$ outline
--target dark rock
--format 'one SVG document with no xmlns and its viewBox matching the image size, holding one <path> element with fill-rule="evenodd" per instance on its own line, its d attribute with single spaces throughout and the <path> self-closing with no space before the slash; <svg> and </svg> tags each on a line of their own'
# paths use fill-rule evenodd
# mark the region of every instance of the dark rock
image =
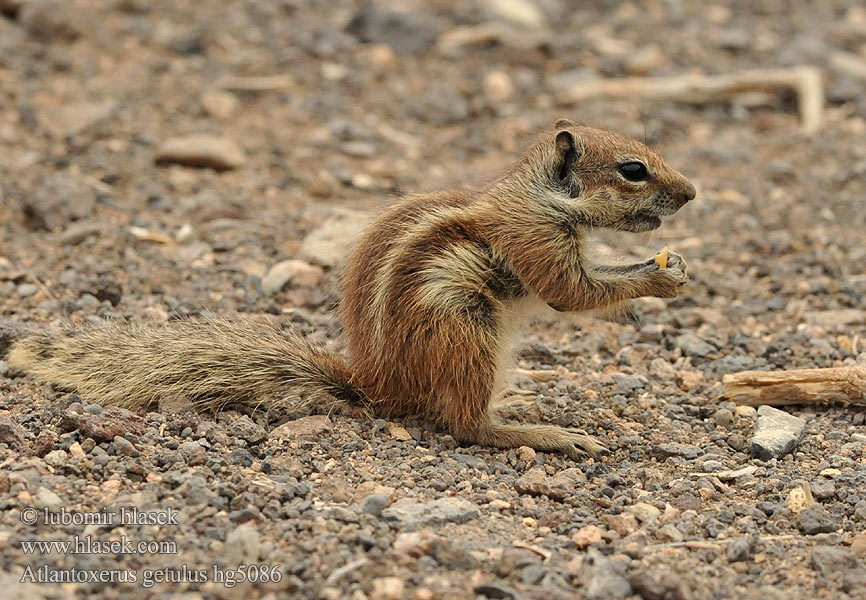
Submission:
<svg viewBox="0 0 866 600">
<path fill-rule="evenodd" d="M 454 460 L 458 462 L 479 470 L 487 470 L 487 463 L 481 458 L 473 455 L 458 453 L 453 455 Z"/>
<path fill-rule="evenodd" d="M 618 373 L 611 374 L 616 387 L 616 392 L 622 394 L 629 394 L 645 387 L 645 382 L 641 379 L 633 375 Z"/>
<path fill-rule="evenodd" d="M 87 292 L 91 293 L 101 302 L 106 301 L 110 302 L 112 306 L 117 306 L 121 299 L 123 294 L 123 290 L 121 284 L 106 277 L 99 277 Z"/>
<path fill-rule="evenodd" d="M 755 368 L 756 364 L 755 360 L 751 357 L 738 355 L 728 355 L 716 360 L 712 361 L 706 365 L 706 369 L 711 373 L 719 375 L 727 374 Z"/>
<path fill-rule="evenodd" d="M 687 332 L 675 338 L 674 342 L 675 346 L 681 349 L 686 356 L 704 357 L 716 351 L 716 348 L 705 341 L 692 332 Z"/>
<path fill-rule="evenodd" d="M 800 531 L 807 535 L 814 535 L 820 533 L 829 533 L 837 530 L 837 525 L 822 505 L 818 504 L 814 504 L 803 510 L 797 520 L 797 526 Z"/>
<path fill-rule="evenodd" d="M 726 440 L 729 446 L 735 450 L 739 452 L 743 451 L 746 447 L 746 441 L 743 435 L 734 433 L 727 436 Z"/>
<path fill-rule="evenodd" d="M 669 457 L 676 456 L 692 460 L 705 453 L 702 449 L 696 446 L 682 443 L 671 442 L 669 443 L 664 443 L 654 446 L 652 452 L 654 456 L 664 459 Z"/>
<path fill-rule="evenodd" d="M 230 457 L 231 463 L 247 468 L 253 464 L 254 458 L 252 454 L 246 449 L 236 449 L 231 452 Z"/>
<path fill-rule="evenodd" d="M 805 430 L 805 421 L 778 409 L 765 405 L 760 407 L 757 412 L 758 417 L 756 422 L 753 436 L 750 442 L 750 451 L 752 455 L 762 460 L 769 460 L 773 458 L 780 458 L 794 449 L 801 440 Z"/>
<path fill-rule="evenodd" d="M 346 27 L 346 31 L 366 43 L 383 43 L 389 45 L 398 53 L 413 54 L 424 54 L 431 49 L 442 27 L 441 23 L 433 16 L 420 13 L 396 11 L 374 3 L 368 3 L 357 13 Z"/>
<path fill-rule="evenodd" d="M 477 585 L 474 589 L 475 593 L 491 599 L 497 599 L 518 600 L 519 596 L 517 592 L 503 583 L 495 582 Z"/>
<path fill-rule="evenodd" d="M 820 500 L 825 500 L 833 498 L 836 494 L 836 487 L 834 482 L 829 479 L 819 479 L 811 482 L 810 485 L 811 492 L 815 499 Z"/>
</svg>

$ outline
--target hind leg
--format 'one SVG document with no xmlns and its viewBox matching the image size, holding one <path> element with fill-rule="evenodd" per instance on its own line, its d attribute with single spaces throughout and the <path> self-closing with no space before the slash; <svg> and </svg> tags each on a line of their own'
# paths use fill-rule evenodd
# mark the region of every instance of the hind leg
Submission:
<svg viewBox="0 0 866 600">
<path fill-rule="evenodd" d="M 485 353 L 485 349 L 475 345 L 469 348 L 465 346 L 461 349 L 462 366 L 451 373 L 442 418 L 454 438 L 464 443 L 472 443 L 506 449 L 527 446 L 539 451 L 550 452 L 555 451 L 564 453 L 572 459 L 579 459 L 582 453 L 596 458 L 607 451 L 602 445 L 584 432 L 551 425 L 505 424 L 491 417 L 490 404 L 502 394 L 493 394 L 493 366 L 492 353 Z"/>
</svg>

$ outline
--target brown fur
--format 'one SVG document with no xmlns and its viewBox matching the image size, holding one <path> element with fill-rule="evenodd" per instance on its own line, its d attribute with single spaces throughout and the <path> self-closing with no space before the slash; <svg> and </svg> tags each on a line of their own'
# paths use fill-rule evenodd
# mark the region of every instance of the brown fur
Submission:
<svg viewBox="0 0 866 600">
<path fill-rule="evenodd" d="M 408 198 L 383 212 L 368 230 L 350 260 L 344 280 L 341 313 L 350 361 L 306 343 L 300 336 L 248 319 L 184 322 L 174 326 L 100 326 L 27 337 L 11 346 L 10 365 L 39 379 L 73 389 L 91 401 L 139 407 L 167 395 L 185 397 L 209 408 L 230 402 L 317 405 L 339 401 L 364 405 L 383 416 L 418 415 L 445 426 L 459 441 L 503 447 L 529 446 L 542 451 L 562 451 L 575 458 L 581 450 L 595 456 L 604 448 L 584 433 L 547 425 L 500 424 L 489 403 L 502 391 L 514 337 L 532 314 L 545 306 L 569 312 L 604 310 L 642 296 L 674 297 L 687 278 L 685 261 L 672 252 L 668 268 L 660 270 L 653 260 L 626 266 L 596 266 L 588 256 L 587 235 L 596 226 L 637 232 L 657 227 L 661 216 L 670 215 L 695 196 L 694 186 L 644 145 L 619 135 L 560 120 L 553 131 L 544 133 L 505 175 L 480 192 L 455 191 Z M 617 171 L 620 163 L 641 160 L 651 175 L 647 181 L 629 182 Z"/>
</svg>

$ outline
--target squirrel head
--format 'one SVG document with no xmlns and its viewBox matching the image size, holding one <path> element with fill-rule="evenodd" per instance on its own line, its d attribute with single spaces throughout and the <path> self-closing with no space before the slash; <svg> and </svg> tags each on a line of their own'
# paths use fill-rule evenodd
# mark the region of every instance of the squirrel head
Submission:
<svg viewBox="0 0 866 600">
<path fill-rule="evenodd" d="M 619 134 L 580 125 L 561 118 L 556 124 L 552 135 L 548 134 L 539 142 L 549 150 L 546 170 L 555 200 L 559 203 L 563 202 L 588 225 L 636 232 L 657 229 L 661 224 L 661 217 L 671 215 L 695 197 L 697 191 L 689 180 L 671 167 L 657 154 L 643 144 Z"/>
</svg>

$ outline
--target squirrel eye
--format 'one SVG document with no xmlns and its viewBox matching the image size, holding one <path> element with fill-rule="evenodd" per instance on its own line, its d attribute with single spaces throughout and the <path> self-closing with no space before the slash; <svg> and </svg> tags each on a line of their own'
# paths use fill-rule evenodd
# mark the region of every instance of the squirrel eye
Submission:
<svg viewBox="0 0 866 600">
<path fill-rule="evenodd" d="M 634 161 L 625 163 L 619 166 L 620 173 L 629 181 L 642 181 L 649 178 L 649 174 L 645 165 L 640 162 Z"/>
</svg>

